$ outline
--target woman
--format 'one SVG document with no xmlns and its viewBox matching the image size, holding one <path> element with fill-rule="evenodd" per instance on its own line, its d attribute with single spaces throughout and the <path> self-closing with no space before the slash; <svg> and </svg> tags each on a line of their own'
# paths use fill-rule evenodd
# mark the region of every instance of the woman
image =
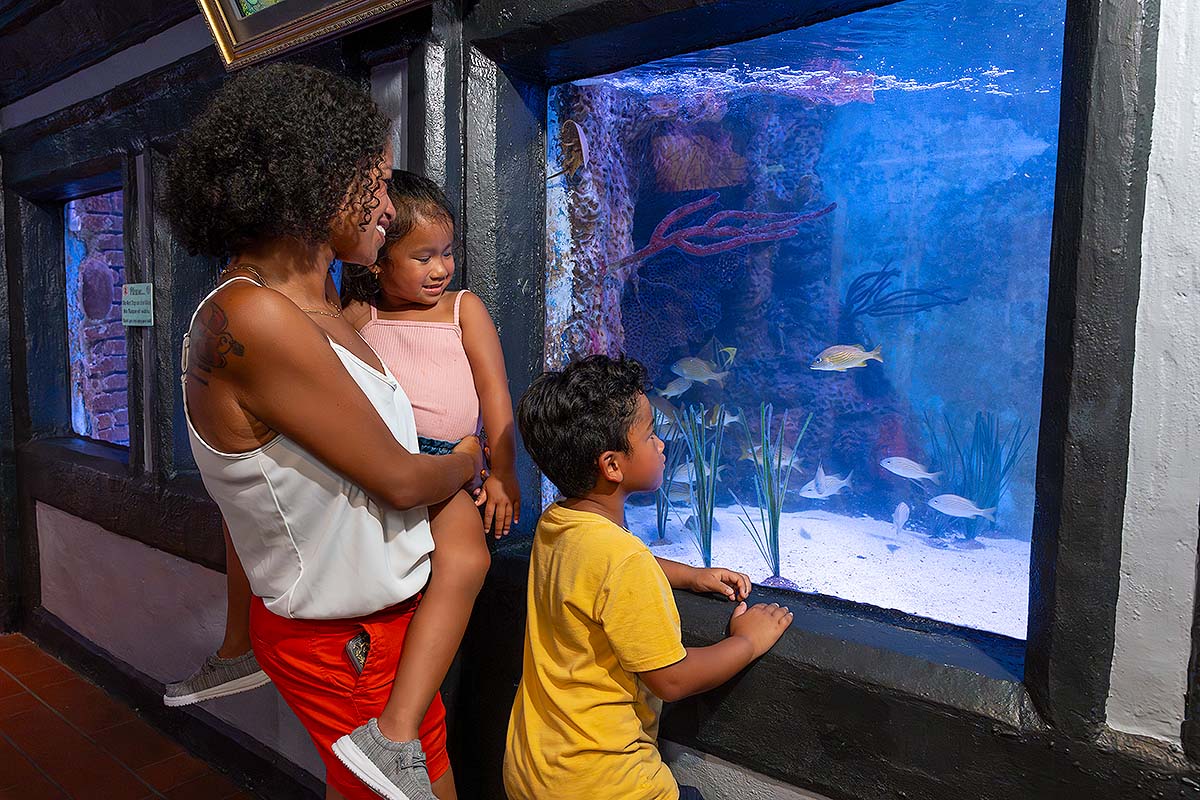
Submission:
<svg viewBox="0 0 1200 800">
<path fill-rule="evenodd" d="M 326 276 L 332 259 L 373 264 L 394 210 L 386 194 L 392 156 L 387 146 L 389 123 L 366 95 L 345 80 L 307 66 L 275 65 L 242 75 L 225 86 L 181 138 L 169 168 L 165 208 L 179 238 L 191 251 L 229 258 L 222 282 L 198 307 L 183 350 L 185 408 L 193 452 L 209 493 L 220 507 L 252 588 L 251 640 L 260 664 L 310 734 L 327 767 L 327 799 L 375 797 L 331 753 L 332 740 L 377 715 L 387 698 L 417 595 L 429 577 L 430 538 L 425 506 L 443 501 L 465 486 L 474 489 L 484 471 L 479 440 L 468 438 L 448 456 L 419 456 L 411 407 L 393 377 L 345 319 Z M 415 798 L 438 797 L 456 797 L 445 751 L 444 708 L 436 700 L 421 727 L 420 740 L 387 749 L 394 780 Z"/>
</svg>

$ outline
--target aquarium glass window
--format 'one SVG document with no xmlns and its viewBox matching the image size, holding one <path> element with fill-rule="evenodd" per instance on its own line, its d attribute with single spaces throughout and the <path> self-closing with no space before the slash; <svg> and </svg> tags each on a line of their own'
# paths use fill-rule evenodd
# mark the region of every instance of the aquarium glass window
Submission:
<svg viewBox="0 0 1200 800">
<path fill-rule="evenodd" d="M 121 190 L 66 202 L 64 211 L 66 294 L 72 406 L 72 428 L 78 435 L 128 446 L 129 438 L 127 357 L 125 331 L 121 321 L 121 300 L 124 281 L 123 224 L 123 196 Z"/>
<path fill-rule="evenodd" d="M 648 367 L 669 464 L 664 488 L 630 508 L 629 527 L 664 558 L 743 569 L 759 584 L 846 598 L 1021 638 L 1025 635 L 1058 125 L 1064 0 L 907 0 L 820 24 L 552 87 L 548 103 L 546 331 L 547 367 L 590 353 L 628 353 Z"/>
</svg>

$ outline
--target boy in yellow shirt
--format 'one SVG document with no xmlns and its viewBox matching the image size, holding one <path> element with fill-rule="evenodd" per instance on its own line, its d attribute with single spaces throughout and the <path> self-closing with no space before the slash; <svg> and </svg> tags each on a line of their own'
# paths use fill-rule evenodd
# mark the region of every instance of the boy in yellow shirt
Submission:
<svg viewBox="0 0 1200 800">
<path fill-rule="evenodd" d="M 639 539 L 624 528 L 624 503 L 630 493 L 655 491 L 662 482 L 664 445 L 655 433 L 652 409 L 644 392 L 646 372 L 637 361 L 595 355 L 536 378 L 518 406 L 518 422 L 527 451 L 566 499 L 549 506 L 539 521 L 531 551 L 523 673 L 510 718 L 503 776 L 509 800 L 703 800 L 694 788 L 678 786 L 657 749 L 657 722 L 662 700 L 673 701 L 719 686 L 768 650 L 786 630 L 793 615 L 776 604 L 747 607 L 749 576 L 723 569 L 700 569 L 654 557 Z M 712 647 L 684 648 L 672 588 L 721 593 L 738 604 L 730 618 L 730 636 Z"/>
</svg>

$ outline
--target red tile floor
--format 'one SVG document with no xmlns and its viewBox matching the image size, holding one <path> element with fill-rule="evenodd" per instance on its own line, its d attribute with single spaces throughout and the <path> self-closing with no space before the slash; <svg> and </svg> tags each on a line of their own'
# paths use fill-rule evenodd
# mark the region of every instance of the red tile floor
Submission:
<svg viewBox="0 0 1200 800">
<path fill-rule="evenodd" d="M 246 800 L 251 797 L 205 763 L 189 755 L 180 745 L 151 727 L 131 710 L 19 635 L 0 635 L 0 800 L 140 800 L 144 798 L 168 798 L 172 800 Z"/>
</svg>

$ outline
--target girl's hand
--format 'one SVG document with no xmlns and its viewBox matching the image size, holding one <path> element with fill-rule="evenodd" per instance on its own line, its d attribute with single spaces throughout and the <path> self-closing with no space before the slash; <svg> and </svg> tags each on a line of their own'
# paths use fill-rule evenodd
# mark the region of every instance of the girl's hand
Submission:
<svg viewBox="0 0 1200 800">
<path fill-rule="evenodd" d="M 748 597 L 752 583 L 748 575 L 723 568 L 696 568 L 692 576 L 691 586 L 687 587 L 693 592 L 721 594 L 731 601 L 742 601 Z"/>
<path fill-rule="evenodd" d="M 462 487 L 474 496 L 477 496 L 481 486 L 488 474 L 485 465 L 484 449 L 479 438 L 472 435 L 464 438 L 455 446 L 452 452 L 456 454 L 465 454 L 471 456 L 475 465 L 472 478 Z"/>
<path fill-rule="evenodd" d="M 491 529 L 495 538 L 499 538 L 508 534 L 513 524 L 519 523 L 520 503 L 519 486 L 514 478 L 493 474 L 484 481 L 483 492 L 487 495 L 484 516 L 484 525 L 485 533 Z"/>
</svg>

